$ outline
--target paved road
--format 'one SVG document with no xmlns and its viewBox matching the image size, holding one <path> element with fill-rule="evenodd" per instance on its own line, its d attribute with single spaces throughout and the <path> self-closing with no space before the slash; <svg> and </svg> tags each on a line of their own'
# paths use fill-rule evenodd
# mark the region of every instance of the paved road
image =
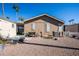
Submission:
<svg viewBox="0 0 79 59">
<path fill-rule="evenodd" d="M 25 39 L 25 43 L 19 44 L 19 43 L 15 45 L 8 44 L 6 45 L 4 50 L 0 51 L 3 53 L 0 53 L 1 55 L 5 55 L 18 56 L 18 55 L 21 56 L 72 56 L 77 55 L 75 56 L 79 55 L 79 40 L 77 39 L 76 39 L 65 37 L 58 38 L 58 40 L 49 39 L 45 39 L 38 37 L 33 37 L 31 38 L 27 38 Z"/>
</svg>

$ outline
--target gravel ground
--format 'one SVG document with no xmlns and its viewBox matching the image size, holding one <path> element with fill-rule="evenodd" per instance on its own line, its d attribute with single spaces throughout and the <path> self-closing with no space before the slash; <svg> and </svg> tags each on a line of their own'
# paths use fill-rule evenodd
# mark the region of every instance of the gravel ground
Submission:
<svg viewBox="0 0 79 59">
<path fill-rule="evenodd" d="M 58 38 L 58 40 L 49 39 L 45 39 L 38 37 L 30 37 L 32 38 L 27 38 L 25 39 L 25 43 L 19 44 L 21 43 L 19 43 L 15 45 L 10 44 L 6 44 L 5 48 L 3 48 L 5 49 L 0 51 L 0 55 L 5 56 L 79 56 L 79 40 L 77 39 L 70 38 L 66 37 L 62 37 Z"/>
</svg>

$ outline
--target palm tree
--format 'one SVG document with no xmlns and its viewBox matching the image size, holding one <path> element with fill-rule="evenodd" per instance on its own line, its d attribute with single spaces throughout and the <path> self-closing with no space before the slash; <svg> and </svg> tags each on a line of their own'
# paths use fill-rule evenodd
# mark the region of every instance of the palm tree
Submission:
<svg viewBox="0 0 79 59">
<path fill-rule="evenodd" d="M 18 18 L 19 6 L 17 5 L 13 5 L 13 8 L 16 12 L 16 20 Z"/>
<path fill-rule="evenodd" d="M 4 10 L 4 3 L 2 3 L 2 17 L 4 18 L 5 17 Z"/>
</svg>

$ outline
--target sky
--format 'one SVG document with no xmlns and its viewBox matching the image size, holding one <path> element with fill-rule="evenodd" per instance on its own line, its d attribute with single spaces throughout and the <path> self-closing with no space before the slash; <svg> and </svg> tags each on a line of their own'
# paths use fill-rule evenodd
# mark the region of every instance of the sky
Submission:
<svg viewBox="0 0 79 59">
<path fill-rule="evenodd" d="M 53 16 L 59 19 L 60 20 L 62 20 L 66 23 L 64 24 L 69 24 L 69 20 L 74 19 L 74 23 L 79 23 L 79 4 L 77 3 L 17 3 L 17 5 L 18 5 L 20 9 L 19 8 L 18 16 L 20 16 L 24 17 L 25 20 L 29 19 L 36 16 L 43 14 L 47 14 L 51 16 Z M 4 6 L 4 10 L 6 18 L 7 16 L 10 17 L 10 20 L 18 22 L 16 21 L 20 21 L 16 18 L 16 13 L 14 9 L 11 7 L 15 4 L 11 3 L 5 3 Z M 0 16 L 2 16 L 2 10 L 1 7 L 2 9 L 2 4 L 0 2 Z"/>
</svg>

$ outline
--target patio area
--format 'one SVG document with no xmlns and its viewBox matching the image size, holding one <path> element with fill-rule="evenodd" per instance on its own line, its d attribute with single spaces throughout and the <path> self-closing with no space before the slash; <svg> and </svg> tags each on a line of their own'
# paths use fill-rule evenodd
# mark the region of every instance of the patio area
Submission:
<svg viewBox="0 0 79 59">
<path fill-rule="evenodd" d="M 58 40 L 49 39 L 45 39 L 40 37 L 26 37 L 24 43 L 19 43 L 14 45 L 10 44 L 6 44 L 5 48 L 4 49 L 0 51 L 0 55 L 5 56 L 76 56 L 74 55 L 79 56 L 79 39 L 75 39 L 66 37 L 62 37 L 58 38 Z"/>
</svg>

